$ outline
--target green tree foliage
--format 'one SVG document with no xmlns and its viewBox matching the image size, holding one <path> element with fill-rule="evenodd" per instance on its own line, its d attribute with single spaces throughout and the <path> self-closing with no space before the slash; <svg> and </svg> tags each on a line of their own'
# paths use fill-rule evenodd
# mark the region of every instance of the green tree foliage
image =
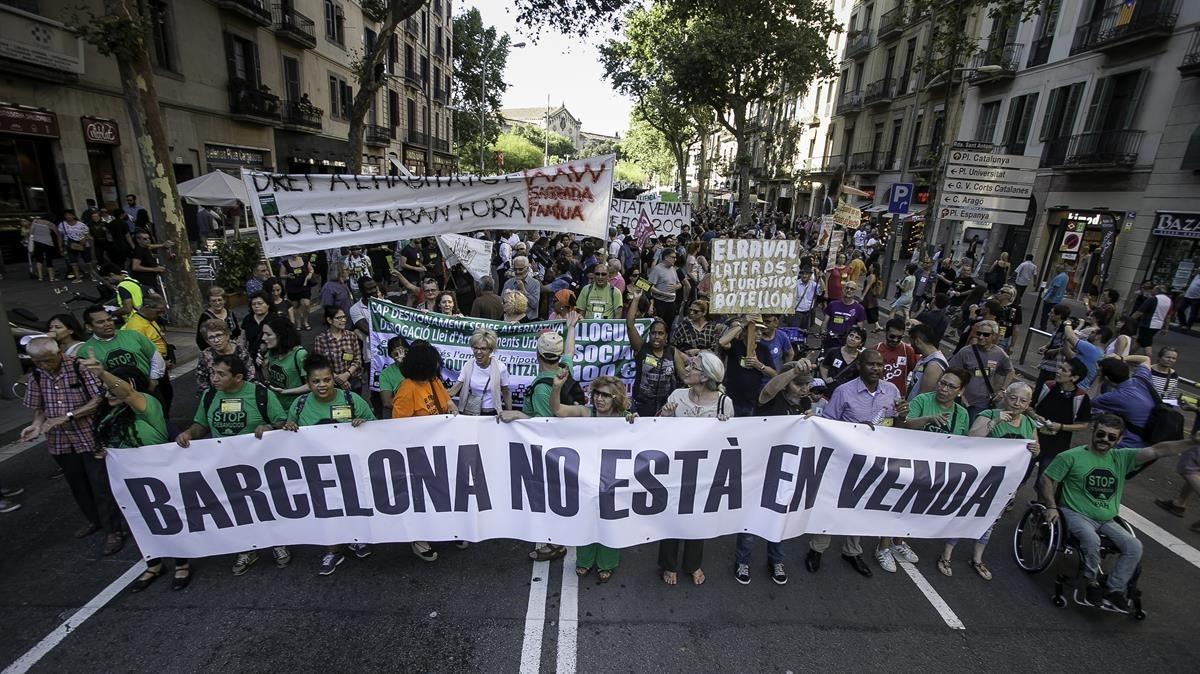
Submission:
<svg viewBox="0 0 1200 674">
<path fill-rule="evenodd" d="M 486 161 L 491 165 L 496 152 L 504 153 L 502 172 L 507 173 L 520 171 L 539 167 L 543 165 L 543 148 L 539 145 L 535 145 L 526 137 L 513 133 L 501 133 L 488 152 Z"/>
<path fill-rule="evenodd" d="M 615 180 L 617 181 L 635 185 L 645 186 L 649 185 L 650 180 L 646 173 L 638 164 L 628 161 L 623 160 L 617 162 L 615 169 L 614 176 Z"/>
<path fill-rule="evenodd" d="M 663 134 L 641 117 L 637 107 L 630 113 L 630 126 L 628 134 L 621 144 L 623 163 L 635 163 L 651 180 L 661 183 L 668 183 L 674 179 L 675 160 Z"/>
<path fill-rule="evenodd" d="M 453 89 L 454 106 L 459 109 L 454 113 L 454 135 L 460 170 L 468 172 L 479 172 L 480 114 L 483 113 L 483 140 L 485 149 L 492 146 L 500 134 L 499 112 L 503 95 L 508 86 L 503 77 L 509 51 L 510 39 L 508 35 L 498 35 L 494 27 L 484 26 L 479 10 L 471 7 L 453 19 L 454 43 L 454 71 L 455 85 Z M 491 167 L 491 159 L 485 151 L 484 163 Z"/>
<path fill-rule="evenodd" d="M 544 131 L 541 127 L 531 124 L 515 123 L 511 132 L 528 140 L 541 151 L 547 148 L 547 136 L 548 138 L 548 156 L 558 158 L 573 157 L 577 154 L 573 142 L 568 138 L 558 133 Z"/>
<path fill-rule="evenodd" d="M 620 155 L 620 140 L 600 139 L 592 139 L 585 143 L 580 154 L 581 157 L 591 157 L 610 154 L 615 154 Z"/>
</svg>

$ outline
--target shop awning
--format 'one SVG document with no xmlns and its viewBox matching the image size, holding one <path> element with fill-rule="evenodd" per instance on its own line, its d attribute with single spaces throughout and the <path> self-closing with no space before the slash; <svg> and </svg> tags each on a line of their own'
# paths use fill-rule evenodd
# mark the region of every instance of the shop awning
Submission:
<svg viewBox="0 0 1200 674">
<path fill-rule="evenodd" d="M 896 215 L 900 215 L 901 220 L 909 220 L 916 216 L 922 216 L 928 207 L 924 205 L 911 204 L 909 210 L 909 214 L 904 214 L 886 213 L 886 217 L 891 217 Z"/>
<path fill-rule="evenodd" d="M 248 194 L 242 181 L 222 171 L 218 170 L 179 184 L 177 186 L 180 197 L 187 202 L 195 205 L 231 207 L 240 203 L 248 203 Z"/>
<path fill-rule="evenodd" d="M 865 213 L 874 214 L 886 212 L 888 209 L 888 204 L 878 204 L 862 210 Z"/>
</svg>

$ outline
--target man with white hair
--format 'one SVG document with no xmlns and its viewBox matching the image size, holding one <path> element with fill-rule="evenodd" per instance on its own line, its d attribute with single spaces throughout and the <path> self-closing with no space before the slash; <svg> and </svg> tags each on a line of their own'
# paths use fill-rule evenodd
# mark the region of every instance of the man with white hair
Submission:
<svg viewBox="0 0 1200 674">
<path fill-rule="evenodd" d="M 72 494 L 88 522 L 74 534 L 79 539 L 103 529 L 107 535 L 103 550 L 104 555 L 116 554 L 124 545 L 122 518 L 111 493 L 103 453 L 92 430 L 92 419 L 102 400 L 103 388 L 100 382 L 73 357 L 62 354 L 56 341 L 49 337 L 35 337 L 26 347 L 35 368 L 30 374 L 23 404 L 35 412 L 32 423 L 21 432 L 20 439 L 28 443 L 45 434 L 48 451 L 62 470 Z"/>
<path fill-rule="evenodd" d="M 541 289 L 541 284 L 533 276 L 530 271 L 530 263 L 528 257 L 521 255 L 512 258 L 512 269 L 513 277 L 507 280 L 503 286 L 503 290 L 517 290 L 526 296 L 527 304 L 526 317 L 530 320 L 537 320 L 539 313 L 539 304 Z"/>
</svg>

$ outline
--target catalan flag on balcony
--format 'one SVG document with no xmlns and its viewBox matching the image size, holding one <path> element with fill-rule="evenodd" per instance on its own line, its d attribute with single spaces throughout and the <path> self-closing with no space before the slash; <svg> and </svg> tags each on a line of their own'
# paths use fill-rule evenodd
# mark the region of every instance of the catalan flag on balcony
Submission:
<svg viewBox="0 0 1200 674">
<path fill-rule="evenodd" d="M 1125 0 L 1119 10 L 1115 23 L 1116 27 L 1124 26 L 1132 22 L 1135 12 L 1137 4 L 1137 0 Z"/>
</svg>

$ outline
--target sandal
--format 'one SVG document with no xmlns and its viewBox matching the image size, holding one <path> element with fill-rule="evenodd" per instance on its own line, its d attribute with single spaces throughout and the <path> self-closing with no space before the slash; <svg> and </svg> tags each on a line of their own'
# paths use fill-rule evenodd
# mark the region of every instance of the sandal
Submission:
<svg viewBox="0 0 1200 674">
<path fill-rule="evenodd" d="M 937 564 L 939 571 L 945 576 L 952 577 L 951 561 L 949 559 L 939 558 Z"/>
<path fill-rule="evenodd" d="M 677 576 L 676 572 L 672 571 L 663 571 L 662 574 L 662 578 L 665 584 L 673 586 L 677 584 Z"/>
<path fill-rule="evenodd" d="M 147 568 L 132 584 L 130 588 L 131 593 L 138 593 L 146 589 L 158 578 L 164 573 L 162 564 L 159 564 L 156 569 Z"/>
<path fill-rule="evenodd" d="M 974 562 L 973 560 L 968 563 L 974 571 L 982 578 L 989 581 L 992 580 L 992 574 L 984 562 Z"/>
<path fill-rule="evenodd" d="M 587 576 L 590 572 L 590 568 L 579 566 L 577 566 L 576 571 L 577 576 L 581 578 Z"/>
<path fill-rule="evenodd" d="M 600 570 L 597 575 L 598 583 L 602 584 L 608 582 L 611 578 L 614 573 L 610 570 Z"/>
<path fill-rule="evenodd" d="M 544 547 L 539 547 L 529 553 L 529 558 L 534 561 L 550 561 L 564 557 L 567 551 L 565 546 L 551 545 Z"/>
</svg>

